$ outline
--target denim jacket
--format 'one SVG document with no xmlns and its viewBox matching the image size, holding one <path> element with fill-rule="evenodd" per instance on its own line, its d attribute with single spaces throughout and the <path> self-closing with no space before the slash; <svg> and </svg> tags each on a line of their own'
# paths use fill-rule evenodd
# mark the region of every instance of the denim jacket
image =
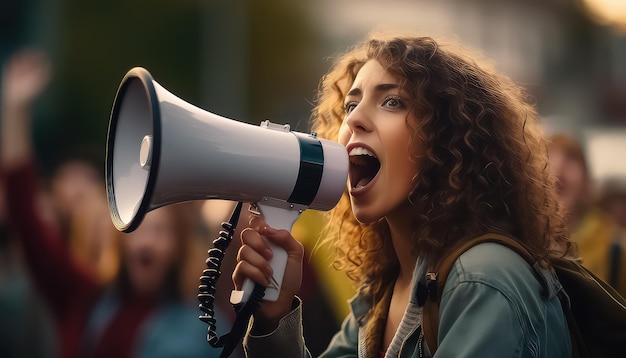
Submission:
<svg viewBox="0 0 626 358">
<path fill-rule="evenodd" d="M 457 358 L 468 357 L 535 357 L 548 358 L 571 357 L 571 345 L 569 333 L 557 294 L 561 287 L 559 281 L 548 272 L 544 275 L 547 281 L 547 293 L 536 277 L 534 269 L 521 257 L 510 249 L 495 243 L 482 243 L 468 250 L 457 259 L 446 281 L 440 304 L 440 318 L 436 358 L 449 357 Z M 246 335 L 244 345 L 248 357 L 310 357 L 302 338 L 301 307 L 299 304 L 290 314 L 284 317 L 276 330 L 265 336 Z M 413 293 L 400 326 L 385 356 L 406 358 L 423 357 L 432 357 L 421 332 L 421 308 L 417 303 L 417 281 L 425 278 L 426 264 L 418 260 L 413 277 Z M 350 301 L 351 311 L 321 357 L 328 358 L 351 357 L 365 357 L 364 324 L 360 321 L 371 306 L 365 297 L 358 295 Z"/>
</svg>

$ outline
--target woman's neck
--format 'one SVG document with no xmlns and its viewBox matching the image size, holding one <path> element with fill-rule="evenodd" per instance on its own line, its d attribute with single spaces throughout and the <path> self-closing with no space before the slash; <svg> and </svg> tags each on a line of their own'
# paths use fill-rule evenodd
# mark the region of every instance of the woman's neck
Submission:
<svg viewBox="0 0 626 358">
<path fill-rule="evenodd" d="M 389 226 L 392 244 L 400 266 L 398 277 L 398 280 L 403 281 L 407 280 L 410 281 L 416 264 L 416 258 L 413 253 L 412 241 L 411 239 L 413 232 L 411 221 L 406 219 L 393 219 L 388 217 L 387 220 Z"/>
</svg>

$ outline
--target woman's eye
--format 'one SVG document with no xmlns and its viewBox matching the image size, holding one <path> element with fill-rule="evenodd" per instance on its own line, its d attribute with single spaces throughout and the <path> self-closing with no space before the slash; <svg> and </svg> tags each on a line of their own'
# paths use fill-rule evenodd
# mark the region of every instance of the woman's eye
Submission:
<svg viewBox="0 0 626 358">
<path fill-rule="evenodd" d="M 352 102 L 345 104 L 345 106 L 344 108 L 347 115 L 353 111 L 357 104 L 353 102 Z"/>
<path fill-rule="evenodd" d="M 403 108 L 404 106 L 402 99 L 398 97 L 392 97 L 385 99 L 385 101 L 383 102 L 383 106 L 394 109 Z"/>
</svg>

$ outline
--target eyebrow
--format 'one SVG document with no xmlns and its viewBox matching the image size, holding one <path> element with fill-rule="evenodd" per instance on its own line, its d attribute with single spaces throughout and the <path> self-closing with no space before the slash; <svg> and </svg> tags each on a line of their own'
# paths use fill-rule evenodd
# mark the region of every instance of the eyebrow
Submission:
<svg viewBox="0 0 626 358">
<path fill-rule="evenodd" d="M 399 88 L 400 86 L 397 84 L 389 83 L 391 84 L 379 84 L 374 87 L 374 91 L 377 92 L 385 92 L 390 90 Z M 358 88 L 354 88 L 347 93 L 345 97 L 352 96 L 357 96 L 361 94 L 362 90 L 361 89 L 357 87 Z"/>
</svg>

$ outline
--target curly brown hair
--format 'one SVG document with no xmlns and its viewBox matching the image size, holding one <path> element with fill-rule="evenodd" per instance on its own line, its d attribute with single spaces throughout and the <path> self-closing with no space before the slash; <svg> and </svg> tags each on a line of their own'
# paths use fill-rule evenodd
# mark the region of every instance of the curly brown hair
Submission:
<svg viewBox="0 0 626 358">
<path fill-rule="evenodd" d="M 403 81 L 403 90 L 411 100 L 411 109 L 417 121 L 407 120 L 407 127 L 412 132 L 410 156 L 415 163 L 420 163 L 420 170 L 408 199 L 412 204 L 414 233 L 411 239 L 415 256 L 427 257 L 434 263 L 462 241 L 486 232 L 502 232 L 517 238 L 539 261 L 546 262 L 552 256 L 574 255 L 574 248 L 569 239 L 556 193 L 554 180 L 549 173 L 546 146 L 538 115 L 524 90 L 510 79 L 500 74 L 486 61 L 479 63 L 480 57 L 452 44 L 443 45 L 428 37 L 389 36 L 371 35 L 368 39 L 339 58 L 329 73 L 322 79 L 315 108 L 312 115 L 313 130 L 321 137 L 335 140 L 345 115 L 344 99 L 360 68 L 369 60 L 376 60 L 392 74 Z M 364 293 L 382 297 L 387 283 L 393 280 L 399 265 L 389 238 L 389 230 L 384 219 L 370 224 L 361 224 L 353 217 L 347 190 L 339 203 L 330 213 L 327 242 L 332 242 L 337 250 L 336 267 L 342 269 L 364 289 Z"/>
</svg>

